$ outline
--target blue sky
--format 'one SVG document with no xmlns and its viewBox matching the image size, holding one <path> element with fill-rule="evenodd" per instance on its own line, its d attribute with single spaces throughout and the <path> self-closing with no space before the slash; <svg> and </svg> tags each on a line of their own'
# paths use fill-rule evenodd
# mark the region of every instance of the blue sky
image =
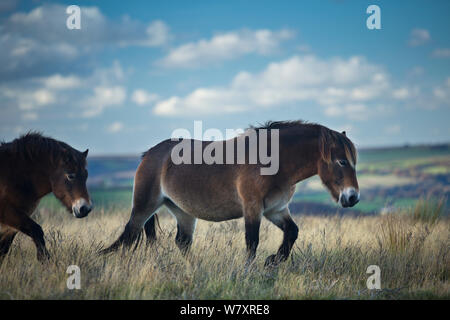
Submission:
<svg viewBox="0 0 450 320">
<path fill-rule="evenodd" d="M 79 1 L 73 2 L 4 0 L 0 6 L 0 139 L 8 141 L 29 130 L 38 130 L 82 149 L 89 147 L 93 154 L 126 154 L 142 152 L 158 142 L 169 137 L 175 128 L 185 128 L 192 131 L 194 120 L 203 120 L 203 128 L 244 128 L 251 124 L 272 120 L 302 119 L 323 124 L 337 130 L 346 130 L 350 138 L 360 147 L 449 142 L 450 88 L 450 21 L 446 16 L 450 10 L 450 1 L 157 1 Z M 81 30 L 66 29 L 66 6 L 74 4 L 81 6 Z M 381 8 L 381 30 L 369 30 L 366 26 L 366 9 L 372 3 Z"/>
</svg>

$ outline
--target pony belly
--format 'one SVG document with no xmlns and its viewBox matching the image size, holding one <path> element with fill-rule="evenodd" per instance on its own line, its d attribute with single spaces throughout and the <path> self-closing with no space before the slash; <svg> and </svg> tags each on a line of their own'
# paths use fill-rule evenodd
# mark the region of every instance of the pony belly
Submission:
<svg viewBox="0 0 450 320">
<path fill-rule="evenodd" d="M 231 212 L 227 211 L 217 212 L 218 211 L 211 213 L 212 212 L 207 212 L 195 211 L 195 214 L 190 214 L 193 216 L 199 219 L 206 220 L 204 221 L 219 222 L 240 218 L 243 216 L 242 211 L 237 211 Z"/>
<path fill-rule="evenodd" d="M 172 197 L 166 195 L 166 198 L 182 211 L 191 216 L 203 220 L 217 222 L 240 218 L 243 216 L 242 209 L 241 205 L 232 201 L 219 201 L 210 199 L 194 200 L 188 200 L 180 198 Z"/>
<path fill-rule="evenodd" d="M 201 172 L 201 174 L 195 171 L 188 173 L 192 173 L 192 177 L 187 177 L 187 171 L 181 172 L 181 170 L 175 175 L 173 170 L 171 176 L 167 175 L 161 184 L 161 192 L 164 198 L 169 200 L 180 209 L 191 216 L 208 221 L 222 221 L 239 218 L 243 216 L 241 203 L 232 179 L 228 176 L 224 174 L 221 175 L 216 172 Z"/>
</svg>

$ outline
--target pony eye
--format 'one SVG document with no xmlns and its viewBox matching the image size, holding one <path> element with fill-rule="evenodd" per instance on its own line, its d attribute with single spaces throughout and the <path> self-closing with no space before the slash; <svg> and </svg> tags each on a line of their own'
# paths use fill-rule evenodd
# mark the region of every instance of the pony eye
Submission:
<svg viewBox="0 0 450 320">
<path fill-rule="evenodd" d="M 74 180 L 76 176 L 73 172 L 72 174 L 66 174 L 67 179 L 70 181 Z"/>
<path fill-rule="evenodd" d="M 337 160 L 338 164 L 342 167 L 344 167 L 348 165 L 348 161 L 346 160 Z"/>
</svg>

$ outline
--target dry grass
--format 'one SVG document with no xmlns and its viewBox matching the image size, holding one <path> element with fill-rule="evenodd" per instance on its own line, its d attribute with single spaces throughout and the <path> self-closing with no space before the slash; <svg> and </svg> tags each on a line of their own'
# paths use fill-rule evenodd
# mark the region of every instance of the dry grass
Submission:
<svg viewBox="0 0 450 320">
<path fill-rule="evenodd" d="M 406 214 L 410 216 L 414 220 L 432 224 L 439 220 L 444 214 L 445 206 L 447 200 L 444 196 L 437 200 L 433 200 L 432 198 L 428 197 L 427 198 L 423 198 L 418 201 L 414 207 L 406 210 Z"/>
<path fill-rule="evenodd" d="M 243 266 L 245 249 L 242 219 L 223 223 L 211 223 L 199 221 L 191 253 L 187 259 L 181 256 L 174 242 L 176 228 L 173 219 L 164 213 L 160 219 L 163 232 L 158 231 L 158 245 L 152 249 L 142 245 L 134 252 L 122 252 L 105 257 L 97 256 L 96 252 L 103 245 L 108 245 L 119 235 L 128 217 L 127 211 L 118 209 L 106 213 L 99 209 L 86 219 L 78 220 L 59 210 L 40 209 L 37 219 L 45 229 L 48 248 L 53 258 L 48 264 L 42 265 L 36 261 L 34 244 L 24 234 L 17 237 L 10 252 L 0 267 L 0 298 L 5 299 L 229 299 L 358 299 L 449 298 L 449 220 L 441 218 L 431 223 L 403 215 L 368 217 L 316 217 L 304 216 L 295 218 L 300 228 L 299 238 L 288 261 L 275 270 L 265 270 L 263 266 L 265 258 L 276 251 L 282 239 L 282 232 L 265 220 L 261 229 L 261 238 L 255 265 L 247 271 Z M 81 268 L 81 290 L 68 290 L 66 286 L 66 268 L 74 264 Z M 368 265 L 378 265 L 381 269 L 381 290 L 367 290 L 366 285 Z"/>
</svg>

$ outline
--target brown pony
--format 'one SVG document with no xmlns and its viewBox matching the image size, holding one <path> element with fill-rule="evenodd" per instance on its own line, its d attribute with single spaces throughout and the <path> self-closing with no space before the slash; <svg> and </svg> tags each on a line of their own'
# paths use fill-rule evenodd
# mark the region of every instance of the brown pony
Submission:
<svg viewBox="0 0 450 320">
<path fill-rule="evenodd" d="M 37 133 L 29 133 L 9 143 L 0 143 L 0 260 L 6 255 L 17 232 L 21 231 L 33 239 L 37 249 L 37 258 L 41 261 L 49 258 L 49 254 L 45 246 L 44 235 L 42 227 L 30 218 L 42 197 L 51 191 L 76 218 L 86 217 L 92 208 L 89 195 L 86 188 L 86 182 L 88 174 L 86 167 L 86 158 L 88 154 L 88 150 L 82 153 L 64 143 L 41 135 Z"/>
<path fill-rule="evenodd" d="M 291 217 L 288 206 L 298 182 L 318 174 L 334 200 L 344 207 L 354 206 L 359 200 L 359 190 L 355 169 L 357 157 L 354 145 L 346 136 L 345 132 L 339 133 L 317 124 L 311 124 L 300 121 L 270 122 L 259 128 L 252 127 L 242 135 L 228 141 L 232 141 L 236 151 L 238 143 L 233 143 L 240 138 L 245 137 L 245 164 L 204 164 L 174 164 L 172 158 L 173 149 L 179 142 L 171 140 L 165 140 L 143 154 L 142 160 L 137 170 L 134 181 L 133 206 L 130 218 L 121 236 L 108 248 L 101 253 L 108 253 L 122 246 L 129 247 L 139 239 L 143 227 L 149 243 L 156 241 L 155 212 L 160 206 L 165 205 L 177 220 L 176 243 L 184 254 L 190 247 L 197 218 L 209 221 L 222 221 L 244 217 L 245 225 L 245 234 L 248 256 L 247 264 L 254 260 L 259 240 L 259 230 L 262 217 L 267 218 L 284 232 L 284 238 L 277 254 L 267 257 L 265 265 L 274 265 L 287 259 L 298 234 L 298 228 Z M 277 129 L 279 136 L 279 170 L 275 175 L 260 175 L 261 161 L 255 164 L 249 164 L 249 130 L 261 131 L 263 128 L 267 132 Z M 186 139 L 192 146 L 197 142 L 205 149 L 223 141 L 202 141 Z M 229 151 L 220 146 L 224 159 Z M 269 146 L 273 143 L 271 134 L 267 133 Z M 262 144 L 258 137 L 258 150 Z M 236 161 L 236 152 L 232 153 Z"/>
</svg>

